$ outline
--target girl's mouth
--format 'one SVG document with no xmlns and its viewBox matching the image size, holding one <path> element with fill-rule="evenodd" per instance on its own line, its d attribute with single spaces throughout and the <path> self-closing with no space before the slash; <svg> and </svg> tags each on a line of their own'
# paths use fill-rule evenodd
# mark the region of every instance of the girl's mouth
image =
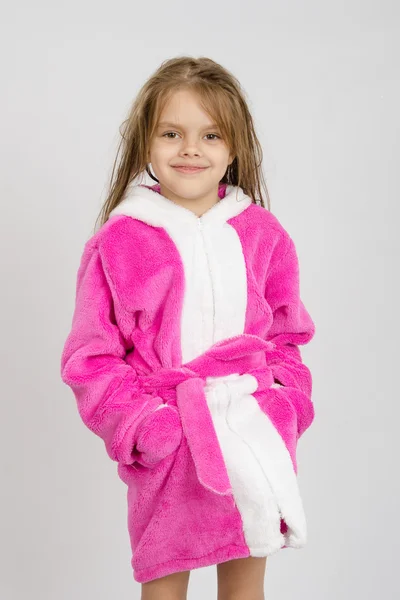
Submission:
<svg viewBox="0 0 400 600">
<path fill-rule="evenodd" d="M 199 173 L 205 170 L 207 167 L 202 168 L 198 167 L 191 167 L 181 166 L 177 166 L 172 168 L 182 173 L 192 174 L 197 173 Z"/>
</svg>

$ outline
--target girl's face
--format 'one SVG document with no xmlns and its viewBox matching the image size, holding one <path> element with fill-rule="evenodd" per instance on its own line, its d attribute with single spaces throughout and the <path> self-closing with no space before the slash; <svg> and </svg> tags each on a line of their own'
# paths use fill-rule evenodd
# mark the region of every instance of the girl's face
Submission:
<svg viewBox="0 0 400 600">
<path fill-rule="evenodd" d="M 166 197 L 189 208 L 193 208 L 193 202 L 197 201 L 205 210 L 218 200 L 218 184 L 225 174 L 227 167 L 233 160 L 228 147 L 221 137 L 221 133 L 210 117 L 202 108 L 196 95 L 188 90 L 178 90 L 170 97 L 161 114 L 150 147 L 148 158 L 154 173 L 160 183 L 161 193 Z M 178 166 L 201 167 L 194 171 L 178 170 Z"/>
</svg>

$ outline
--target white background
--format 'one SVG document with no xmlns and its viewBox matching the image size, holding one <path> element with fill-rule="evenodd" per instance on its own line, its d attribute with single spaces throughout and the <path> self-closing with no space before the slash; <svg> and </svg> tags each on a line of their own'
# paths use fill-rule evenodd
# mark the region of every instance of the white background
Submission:
<svg viewBox="0 0 400 600">
<path fill-rule="evenodd" d="M 268 559 L 265 583 L 267 599 L 339 600 L 394 598 L 398 590 L 399 488 L 398 449 L 399 389 L 395 383 L 399 353 L 399 278 L 399 105 L 400 8 L 396 1 L 340 0 L 189 2 L 111 2 L 72 0 L 66 3 L 25 1 L 3 6 L 1 30 L 1 311 L 1 516 L 0 597 L 5 600 L 129 600 L 140 597 L 140 584 L 132 579 L 124 483 L 117 478 L 116 464 L 107 457 L 103 443 L 81 423 L 71 390 L 60 381 L 60 354 L 71 324 L 76 274 L 84 243 L 90 237 L 105 194 L 119 138 L 118 130 L 139 88 L 163 61 L 176 55 L 209 56 L 233 72 L 243 84 L 264 151 L 264 169 L 271 198 L 271 208 L 295 241 L 300 260 L 302 298 L 317 327 L 315 338 L 302 354 L 312 371 L 316 420 L 298 444 L 299 480 L 308 521 L 309 543 L 302 550 L 286 549 Z M 216 570 L 214 566 L 192 571 L 188 597 L 200 600 L 216 598 Z"/>
</svg>

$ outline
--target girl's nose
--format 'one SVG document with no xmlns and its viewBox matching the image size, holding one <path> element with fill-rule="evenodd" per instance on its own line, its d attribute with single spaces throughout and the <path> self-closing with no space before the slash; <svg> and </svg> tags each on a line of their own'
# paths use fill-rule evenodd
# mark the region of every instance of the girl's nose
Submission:
<svg viewBox="0 0 400 600">
<path fill-rule="evenodd" d="M 200 154 L 200 152 L 196 149 L 186 149 L 181 152 L 181 154 L 184 156 L 199 156 Z"/>
<path fill-rule="evenodd" d="M 190 141 L 188 140 L 182 144 L 181 150 L 180 154 L 185 155 L 200 155 L 201 153 L 197 145 L 194 141 Z"/>
</svg>

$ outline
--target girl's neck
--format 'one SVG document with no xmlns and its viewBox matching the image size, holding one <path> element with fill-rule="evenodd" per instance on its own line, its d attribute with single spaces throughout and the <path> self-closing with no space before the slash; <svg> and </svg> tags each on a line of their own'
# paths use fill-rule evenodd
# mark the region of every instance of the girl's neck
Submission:
<svg viewBox="0 0 400 600">
<path fill-rule="evenodd" d="M 197 216 L 201 216 L 205 212 L 211 208 L 211 206 L 203 206 L 201 209 L 198 203 L 197 205 L 198 211 L 194 211 L 195 205 L 193 204 L 189 207 L 189 202 L 185 204 L 181 203 L 171 199 L 171 202 L 175 202 L 176 204 L 180 205 L 189 210 L 192 210 Z M 218 187 L 218 200 L 214 203 L 217 203 L 221 199 L 225 197 L 227 187 L 227 183 L 220 183 Z M 160 183 L 157 183 L 153 185 L 144 185 L 144 187 L 148 188 L 160 194 L 161 194 L 161 187 Z"/>
</svg>

